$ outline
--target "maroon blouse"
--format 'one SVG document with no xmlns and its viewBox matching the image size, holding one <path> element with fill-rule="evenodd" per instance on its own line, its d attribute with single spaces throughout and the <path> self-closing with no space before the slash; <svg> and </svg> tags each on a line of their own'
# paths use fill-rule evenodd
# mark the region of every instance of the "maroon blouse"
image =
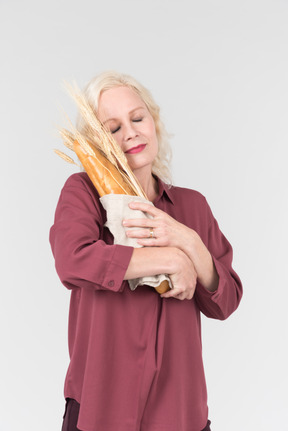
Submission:
<svg viewBox="0 0 288 431">
<path fill-rule="evenodd" d="M 159 194 L 153 204 L 182 223 L 197 231 L 212 255 L 219 278 L 219 285 L 216 291 L 211 293 L 198 283 L 193 300 L 162 299 L 153 288 L 146 286 L 138 287 L 133 293 L 123 279 L 134 248 L 113 244 L 113 237 L 104 225 L 106 218 L 105 211 L 100 204 L 98 195 L 86 173 L 78 173 L 71 176 L 63 187 L 57 207 L 54 224 L 51 228 L 50 239 L 57 272 L 62 282 L 71 292 L 69 323 L 69 344 L 70 362 L 65 383 L 64 395 L 80 403 L 78 428 L 88 431 L 200 431 L 206 426 L 208 414 L 206 386 L 202 358 L 200 311 L 210 318 L 225 319 L 238 307 L 242 294 L 241 282 L 231 266 L 232 248 L 221 232 L 204 197 L 196 191 L 177 187 L 169 187 L 158 179 Z"/>
</svg>

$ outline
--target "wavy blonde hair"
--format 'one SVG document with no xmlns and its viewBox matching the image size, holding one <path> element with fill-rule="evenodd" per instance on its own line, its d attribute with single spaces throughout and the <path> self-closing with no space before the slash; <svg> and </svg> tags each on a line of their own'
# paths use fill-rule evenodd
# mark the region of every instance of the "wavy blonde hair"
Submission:
<svg viewBox="0 0 288 431">
<path fill-rule="evenodd" d="M 98 104 L 100 96 L 103 92 L 118 86 L 125 86 L 131 88 L 142 99 L 153 118 L 155 125 L 156 133 L 158 141 L 158 153 L 152 164 L 152 173 L 156 175 L 164 181 L 169 184 L 172 182 L 171 177 L 170 162 L 171 164 L 171 150 L 168 138 L 169 136 L 160 117 L 160 108 L 155 102 L 149 90 L 132 77 L 128 75 L 119 73 L 114 71 L 106 71 L 91 79 L 84 89 L 84 94 L 88 102 L 96 114 L 98 110 Z M 77 121 L 77 129 L 85 136 L 85 123 L 82 117 L 79 114 Z"/>
</svg>

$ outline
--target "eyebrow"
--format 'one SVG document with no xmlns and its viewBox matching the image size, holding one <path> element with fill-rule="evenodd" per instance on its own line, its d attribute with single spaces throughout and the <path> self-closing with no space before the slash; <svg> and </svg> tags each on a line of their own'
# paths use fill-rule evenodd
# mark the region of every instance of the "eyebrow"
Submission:
<svg viewBox="0 0 288 431">
<path fill-rule="evenodd" d="M 130 114 L 140 109 L 146 109 L 142 106 L 138 106 L 140 107 L 137 107 L 128 112 L 128 114 Z M 108 119 L 107 119 L 103 122 L 101 123 L 105 124 L 110 121 L 115 121 L 118 119 L 114 118 L 110 118 Z"/>
</svg>

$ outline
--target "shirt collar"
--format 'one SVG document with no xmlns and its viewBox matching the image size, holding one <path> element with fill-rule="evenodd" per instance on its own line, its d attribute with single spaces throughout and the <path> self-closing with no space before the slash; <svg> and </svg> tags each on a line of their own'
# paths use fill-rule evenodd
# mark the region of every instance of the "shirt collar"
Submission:
<svg viewBox="0 0 288 431">
<path fill-rule="evenodd" d="M 159 177 L 155 176 L 156 179 L 158 183 L 158 191 L 159 189 L 158 195 L 155 200 L 154 203 L 155 204 L 159 201 L 160 201 L 163 195 L 164 198 L 164 195 L 170 200 L 172 204 L 174 204 L 174 200 L 173 195 L 171 191 L 173 187 L 174 186 L 170 186 L 162 181 Z"/>
</svg>

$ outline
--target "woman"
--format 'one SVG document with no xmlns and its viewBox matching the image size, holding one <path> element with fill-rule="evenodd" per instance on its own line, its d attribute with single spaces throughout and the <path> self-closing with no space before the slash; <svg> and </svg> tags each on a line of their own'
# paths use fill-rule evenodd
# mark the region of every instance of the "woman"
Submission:
<svg viewBox="0 0 288 431">
<path fill-rule="evenodd" d="M 200 318 L 200 311 L 210 318 L 225 319 L 238 307 L 242 294 L 241 282 L 231 266 L 233 249 L 221 232 L 204 197 L 196 191 L 167 185 L 167 148 L 164 129 L 159 116 L 159 109 L 148 91 L 130 76 L 107 72 L 97 77 L 88 84 L 85 94 L 98 117 L 112 134 L 126 156 L 130 166 L 154 207 L 140 202 L 130 204 L 131 209 L 139 209 L 152 215 L 153 219 L 123 219 L 123 227 L 128 227 L 126 235 L 137 239 L 142 249 L 113 244 L 113 237 L 105 226 L 106 214 L 99 201 L 99 196 L 85 172 L 74 174 L 66 182 L 60 196 L 50 236 L 57 271 L 62 282 L 71 292 L 69 323 L 69 341 L 70 363 L 66 378 L 64 394 L 67 401 L 62 431 L 82 430 L 87 431 L 209 431 L 206 385 L 202 360 Z M 169 274 L 173 288 L 161 296 L 150 286 L 140 286 L 134 292 L 129 289 L 127 280 L 162 273 Z M 85 125 L 80 121 L 79 128 L 85 133 Z"/>
</svg>

